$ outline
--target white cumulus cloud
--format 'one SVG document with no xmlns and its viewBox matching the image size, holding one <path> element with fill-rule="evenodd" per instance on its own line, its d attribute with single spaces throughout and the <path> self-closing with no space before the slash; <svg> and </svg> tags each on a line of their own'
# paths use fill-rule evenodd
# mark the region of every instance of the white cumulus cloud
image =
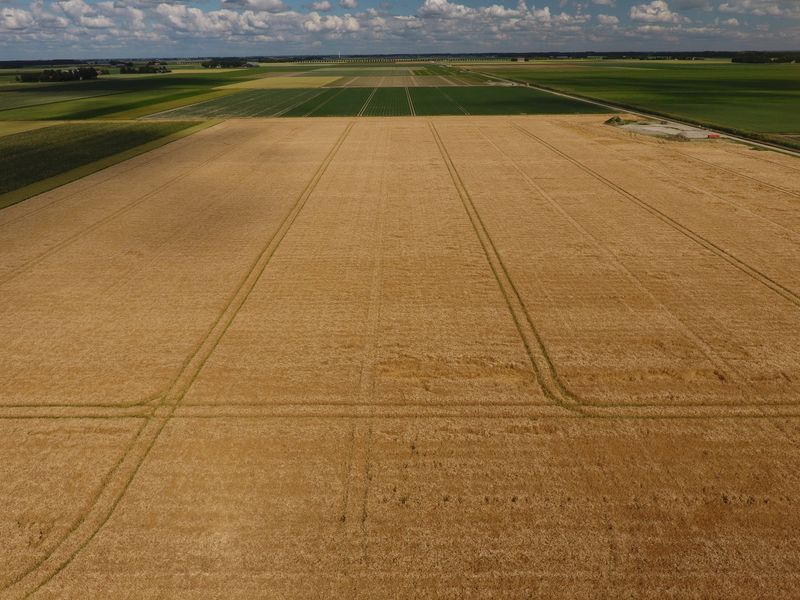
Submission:
<svg viewBox="0 0 800 600">
<path fill-rule="evenodd" d="M 0 29 L 5 30 L 23 30 L 34 25 L 34 19 L 30 12 L 13 7 L 0 8 Z"/>
<path fill-rule="evenodd" d="M 234 5 L 239 6 L 256 11 L 277 12 L 282 12 L 288 10 L 288 8 L 282 0 L 222 0 L 222 5 Z"/>
<path fill-rule="evenodd" d="M 747 14 L 751 14 L 757 16 L 768 16 L 779 17 L 800 18 L 800 0 L 730 0 L 719 5 L 720 12 Z"/>
<path fill-rule="evenodd" d="M 671 11 L 669 5 L 663 0 L 653 0 L 647 4 L 634 5 L 630 8 L 629 15 L 631 20 L 646 23 L 681 23 L 687 19 L 676 12 Z"/>
<path fill-rule="evenodd" d="M 355 32 L 360 29 L 360 24 L 356 18 L 348 14 L 343 16 L 333 15 L 322 16 L 315 12 L 311 12 L 303 23 L 303 28 L 309 32 L 323 32 L 342 33 Z"/>
<path fill-rule="evenodd" d="M 601 14 L 597 15 L 598 22 L 602 25 L 615 25 L 619 24 L 619 20 L 616 16 L 610 15 Z"/>
</svg>

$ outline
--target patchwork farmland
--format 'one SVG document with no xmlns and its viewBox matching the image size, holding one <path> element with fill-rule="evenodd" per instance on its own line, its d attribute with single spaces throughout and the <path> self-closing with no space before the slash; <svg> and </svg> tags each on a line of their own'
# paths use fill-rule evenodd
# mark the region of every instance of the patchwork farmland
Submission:
<svg viewBox="0 0 800 600">
<path fill-rule="evenodd" d="M 0 87 L 0 501 L 0 599 L 155 597 L 394 598 L 793 598 L 800 583 L 800 395 L 800 162 L 786 153 L 724 139 L 648 137 L 629 127 L 632 115 L 520 85 L 496 85 L 489 75 L 524 68 L 475 65 L 476 73 L 440 64 L 297 64 L 91 82 L 88 86 Z"/>
<path fill-rule="evenodd" d="M 610 113 L 608 109 L 577 101 L 559 97 L 526 87 L 478 86 L 402 87 L 392 86 L 348 86 L 330 88 L 253 90 L 225 96 L 151 115 L 149 118 L 161 120 L 281 116 L 369 116 L 374 115 L 397 116 L 414 114 L 419 115 L 562 114 Z"/>
<path fill-rule="evenodd" d="M 797 585 L 797 496 L 800 273 L 798 267 L 800 171 L 792 158 L 722 142 L 696 145 L 656 142 L 604 126 L 602 115 L 576 116 L 230 120 L 0 212 L 2 312 L 2 478 L 4 553 L 0 582 L 9 597 L 157 595 L 293 596 L 436 595 L 491 589 L 509 597 L 531 588 L 548 597 L 593 597 L 599 584 L 610 595 L 730 595 L 790 597 Z"/>
</svg>

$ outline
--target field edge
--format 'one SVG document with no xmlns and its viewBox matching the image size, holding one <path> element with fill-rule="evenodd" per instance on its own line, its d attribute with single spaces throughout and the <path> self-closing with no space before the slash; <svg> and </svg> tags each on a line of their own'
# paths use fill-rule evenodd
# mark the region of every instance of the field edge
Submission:
<svg viewBox="0 0 800 600">
<path fill-rule="evenodd" d="M 148 142 L 108 156 L 20 188 L 0 195 L 0 210 L 4 209 L 33 197 L 115 165 L 193 134 L 222 122 L 222 120 L 208 120 Z"/>
</svg>

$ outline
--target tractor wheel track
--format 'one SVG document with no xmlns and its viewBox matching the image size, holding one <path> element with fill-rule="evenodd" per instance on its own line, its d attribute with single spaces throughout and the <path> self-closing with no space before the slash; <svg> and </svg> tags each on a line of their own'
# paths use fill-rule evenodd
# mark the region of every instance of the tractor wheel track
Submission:
<svg viewBox="0 0 800 600">
<path fill-rule="evenodd" d="M 172 418 L 192 384 L 254 288 L 272 257 L 343 144 L 355 124 L 351 121 L 340 135 L 276 231 L 267 242 L 229 299 L 225 307 L 173 382 L 162 403 L 154 410 L 154 415 L 145 421 L 117 464 L 108 474 L 94 500 L 51 551 L 14 579 L 2 590 L 4 597 L 16 597 L 27 598 L 46 584 L 70 563 L 78 553 L 88 545 L 110 518 L 168 423 Z"/>
<path fill-rule="evenodd" d="M 429 121 L 429 127 L 458 194 L 478 239 L 521 338 L 536 378 L 544 394 L 557 405 L 580 412 L 581 400 L 569 391 L 560 379 L 541 337 L 530 316 L 513 281 L 484 224 L 434 124 Z"/>
<path fill-rule="evenodd" d="M 686 157 L 694 161 L 702 163 L 737 177 L 748 180 L 764 187 L 789 195 L 800 198 L 800 192 L 799 192 L 770 183 L 764 181 L 758 178 L 744 174 L 737 170 L 722 166 L 717 163 L 700 158 L 693 155 L 678 151 L 673 151 L 678 155 Z"/>
<path fill-rule="evenodd" d="M 574 165 L 584 172 L 640 207 L 710 252 L 716 255 L 745 274 L 757 281 L 796 306 L 800 309 L 800 297 L 793 291 L 701 235 L 677 221 L 662 211 L 603 176 L 581 162 L 523 127 L 511 122 L 512 126 L 520 132 L 544 146 L 552 152 Z"/>
</svg>

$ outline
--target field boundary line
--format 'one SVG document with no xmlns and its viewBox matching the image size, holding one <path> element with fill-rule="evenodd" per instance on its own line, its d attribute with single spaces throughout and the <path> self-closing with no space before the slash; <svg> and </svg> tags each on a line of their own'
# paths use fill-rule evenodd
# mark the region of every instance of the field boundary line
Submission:
<svg viewBox="0 0 800 600">
<path fill-rule="evenodd" d="M 394 418 L 400 417 L 418 420 L 453 417 L 474 418 L 480 417 L 515 418 L 579 418 L 597 416 L 608 418 L 721 418 L 800 417 L 800 404 L 743 405 L 738 406 L 694 405 L 594 405 L 580 406 L 580 410 L 556 404 L 538 404 L 510 405 L 488 403 L 468 406 L 451 405 L 431 406 L 384 406 L 377 404 L 368 407 L 339 405 L 331 406 L 318 405 L 270 406 L 243 408 L 223 406 L 211 409 L 188 406 L 181 407 L 172 418 L 271 418 L 275 417 L 294 418 L 331 418 L 358 419 L 368 423 L 373 419 Z M 367 435 L 366 430 L 351 429 L 351 436 Z M 343 467 L 343 471 L 349 469 L 355 458 L 351 455 Z"/>
<path fill-rule="evenodd" d="M 769 413 L 746 411 L 719 413 L 710 412 L 703 414 L 685 412 L 667 411 L 662 413 L 631 410 L 626 412 L 616 413 L 602 410 L 597 407 L 586 407 L 586 411 L 573 411 L 557 415 L 523 412 L 512 414 L 480 413 L 466 414 L 455 412 L 444 412 L 421 416 L 415 413 L 380 414 L 380 420 L 392 419 L 416 421 L 451 419 L 462 419 L 474 421 L 475 418 L 497 420 L 546 419 L 599 419 L 619 421 L 634 420 L 696 420 L 703 421 L 723 419 L 752 419 L 772 421 L 800 418 L 800 411 L 774 411 Z M 359 420 L 375 419 L 377 415 L 356 415 L 348 413 L 308 413 L 300 415 L 273 412 L 275 413 L 251 414 L 207 415 L 200 414 L 188 415 L 177 415 L 171 418 L 177 420 L 205 419 L 209 420 L 228 419 L 258 419 L 315 420 L 326 419 Z"/>
<path fill-rule="evenodd" d="M 107 169 L 115 165 L 190 136 L 195 133 L 220 124 L 221 120 L 207 120 L 173 133 L 85 164 L 0 195 L 0 211 L 30 198 L 50 191 L 87 176 Z M 79 194 L 86 190 L 81 190 L 72 194 L 54 200 L 44 206 L 9 221 L 0 222 L 0 227 L 5 226 L 69 197 Z M 106 179 L 86 189 L 93 187 L 107 180 Z"/>
<path fill-rule="evenodd" d="M 512 126 L 549 149 L 616 192 L 638 205 L 643 209 L 673 228 L 702 247 L 721 258 L 739 270 L 790 302 L 800 307 L 800 296 L 791 290 L 699 234 L 690 229 L 657 208 L 608 179 L 523 127 L 511 121 Z"/>
<path fill-rule="evenodd" d="M 62 201 L 70 199 L 98 186 L 104 183 L 119 173 L 112 173 L 106 177 L 97 181 L 82 189 L 54 199 L 47 203 L 35 209 L 7 221 L 0 221 L 0 228 L 4 227 L 24 219 Z M 157 156 L 153 156 L 139 164 L 132 165 L 120 172 L 122 173 L 126 173 L 141 166 L 145 166 L 153 162 L 159 158 Z M 209 121 L 208 127 L 220 124 L 222 121 Z M 22 200 L 19 201 L 0 208 L 0 211 L 9 206 L 24 201 Z M 109 165 L 109 167 L 104 167 L 99 170 L 94 172 L 95 173 L 105 170 L 114 165 Z M 57 187 L 61 187 L 67 183 L 64 183 L 48 190 L 42 192 L 51 191 Z M 167 145 L 168 144 L 162 144 L 164 145 L 153 149 L 154 150 Z M 130 158 L 134 158 L 142 154 L 138 154 Z M 122 163 L 114 163 L 118 165 Z M 178 141 L 177 139 L 172 141 Z"/>
<path fill-rule="evenodd" d="M 669 124 L 680 124 L 702 129 L 710 132 L 719 133 L 721 137 L 750 145 L 754 145 L 796 157 L 800 157 L 800 151 L 777 143 L 763 141 L 738 134 L 729 133 L 725 128 L 721 128 L 699 122 L 695 122 L 656 112 L 648 112 L 644 109 L 629 107 L 561 91 L 525 81 L 506 78 L 475 69 L 470 69 L 470 72 L 479 74 L 485 77 L 519 86 L 526 87 L 551 94 L 617 111 L 667 122 Z"/>
<path fill-rule="evenodd" d="M 192 169 L 178 175 L 118 209 L 52 246 L 43 252 L 0 277 L 0 286 L 4 285 L 19 275 L 53 254 L 75 242 L 85 235 L 101 227 L 119 216 L 141 204 L 168 187 L 192 174 L 197 169 L 229 152 L 234 150 L 235 146 L 225 148 L 198 164 Z"/>
<path fill-rule="evenodd" d="M 157 393 L 140 400 L 127 401 L 116 403 L 91 403 L 79 404 L 57 403 L 27 404 L 22 404 L 0 403 L 0 411 L 12 409 L 100 409 L 127 410 L 137 408 L 144 408 L 160 402 L 164 393 Z"/>
<path fill-rule="evenodd" d="M 726 360 L 722 358 L 697 334 L 687 325 L 648 288 L 635 273 L 628 268 L 613 252 L 594 235 L 587 230 L 571 215 L 562 207 L 560 203 L 529 176 L 516 162 L 513 157 L 503 150 L 483 132 L 479 130 L 480 135 L 500 153 L 505 157 L 532 190 L 545 200 L 580 233 L 586 238 L 591 239 L 594 245 L 601 253 L 605 254 L 618 269 L 657 306 L 670 316 L 684 336 L 691 340 L 715 367 L 726 374 L 732 374 L 731 379 L 740 379 L 736 384 L 751 387 L 744 376 Z M 593 406 L 598 404 L 585 400 L 584 405 Z M 735 403 L 737 407 L 743 403 Z"/>
<path fill-rule="evenodd" d="M 279 246 L 344 143 L 354 125 L 352 120 L 343 130 L 275 232 L 270 237 L 231 295 L 226 305 L 175 378 L 151 418 L 147 419 L 139 434 L 127 448 L 119 465 L 111 474 L 107 485 L 100 491 L 97 501 L 91 504 L 67 534 L 54 548 L 4 587 L 3 592 L 20 587 L 21 597 L 26 598 L 40 589 L 67 566 L 81 550 L 87 546 L 112 516 L 167 424 L 171 419 L 197 376 L 247 299 Z M 47 569 L 48 562 L 53 564 Z"/>
<path fill-rule="evenodd" d="M 335 418 L 365 420 L 389 418 L 404 418 L 420 420 L 439 418 L 556 418 L 601 416 L 605 418 L 719 418 L 800 417 L 800 403 L 780 402 L 768 402 L 762 405 L 752 403 L 656 404 L 636 404 L 600 403 L 581 405 L 580 411 L 556 404 L 507 403 L 431 404 L 409 403 L 371 404 L 323 403 L 314 402 L 289 404 L 279 403 L 256 406 L 224 405 L 180 405 L 169 419 L 218 418 Z M 110 422 L 138 420 L 144 423 L 156 420 L 149 414 L 107 414 L 87 411 L 66 413 L 0 413 L 0 421 L 75 421 L 86 420 Z M 352 457 L 342 465 L 342 472 L 347 473 Z"/>
<path fill-rule="evenodd" d="M 372 99 L 376 93 L 378 88 L 374 86 L 372 91 L 367 98 L 361 108 L 357 114 L 358 117 L 361 117 L 370 103 Z"/>
<path fill-rule="evenodd" d="M 409 108 L 411 116 L 416 116 L 415 108 L 413 103 L 409 89 L 409 87 L 405 87 L 405 93 Z"/>
<path fill-rule="evenodd" d="M 0 406 L 0 419 L 33 418 L 49 419 L 54 418 L 107 418 L 111 419 L 126 418 L 147 418 L 151 416 L 155 407 L 148 405 L 142 405 L 130 407 L 115 407 L 111 406 L 101 407 L 90 405 L 83 406 L 77 405 L 67 406 L 63 405 L 59 406 L 47 405 L 41 407 L 35 406 Z"/>
<path fill-rule="evenodd" d="M 429 127 L 453 183 L 485 255 L 491 270 L 504 298 L 526 351 L 536 378 L 544 394 L 558 405 L 580 411 L 580 401 L 563 385 L 558 376 L 541 337 L 521 300 L 521 297 L 486 228 L 433 122 L 428 120 Z"/>
<path fill-rule="evenodd" d="M 68 102 L 85 100 L 129 93 L 136 93 L 131 90 L 121 90 L 86 96 L 80 96 L 72 98 L 59 99 L 33 104 L 16 106 L 4 108 L 0 108 L 0 112 L 4 112 L 22 109 L 32 109 L 44 106 Z M 22 83 L 23 87 L 3 91 L 14 92 L 25 89 Z"/>
<path fill-rule="evenodd" d="M 353 402 L 335 401 L 289 402 L 215 404 L 204 403 L 192 404 L 182 404 L 172 417 L 184 416 L 188 418 L 197 414 L 209 415 L 221 412 L 220 416 L 255 415 L 304 415 L 317 411 L 313 414 L 323 415 L 334 411 L 338 414 L 348 414 L 354 417 L 381 417 L 406 408 L 417 413 L 436 410 L 449 410 L 452 415 L 484 410 L 510 412 L 530 409 L 537 414 L 551 409 L 575 412 L 567 408 L 553 403 L 539 404 L 528 402 L 462 402 L 458 403 L 436 402 L 427 403 L 413 402 Z M 749 410 L 765 413 L 798 409 L 796 414 L 800 417 L 800 402 L 768 401 L 763 403 L 726 401 L 713 403 L 618 403 L 614 402 L 581 404 L 581 408 L 602 410 L 671 411 L 681 410 L 716 411 L 721 414 L 735 413 Z M 140 407 L 135 410 L 86 410 L 82 407 L 74 406 L 59 411 L 47 410 L 54 407 L 45 407 L 41 410 L 13 410 L 18 407 L 3 407 L 0 411 L 0 420 L 38 420 L 67 419 L 71 420 L 90 419 L 103 420 L 150 419 L 156 407 Z"/>
<path fill-rule="evenodd" d="M 509 408 L 520 408 L 534 406 L 546 407 L 555 406 L 551 403 L 541 403 L 537 404 L 525 401 L 477 402 L 473 401 L 459 402 L 424 402 L 374 401 L 360 402 L 315 400 L 310 402 L 287 401 L 267 402 L 238 402 L 221 404 L 208 402 L 185 404 L 181 407 L 184 411 L 192 408 L 205 409 L 238 408 L 246 409 L 271 407 L 288 408 L 311 407 L 342 407 L 367 409 L 382 407 L 396 408 L 400 407 L 419 408 L 429 407 L 448 408 L 471 408 L 487 406 Z M 607 402 L 584 405 L 591 406 L 613 408 L 667 408 L 671 407 L 696 408 L 737 408 L 746 407 L 750 408 L 758 406 L 767 407 L 800 407 L 800 401 L 788 402 L 783 401 L 755 403 L 732 401 L 714 402 L 658 403 L 638 402 Z"/>
<path fill-rule="evenodd" d="M 244 407 L 224 405 L 215 406 L 183 405 L 176 412 L 176 417 L 213 416 L 225 417 L 246 416 L 312 416 L 324 417 L 328 415 L 363 419 L 378 418 L 403 414 L 415 418 L 434 418 L 440 415 L 488 415 L 529 417 L 542 416 L 560 417 L 587 416 L 598 414 L 610 417 L 616 415 L 675 415 L 716 416 L 723 417 L 745 415 L 754 417 L 779 415 L 800 417 L 800 403 L 777 402 L 760 405 L 744 403 L 664 404 L 598 404 L 573 407 L 550 403 L 546 404 L 516 403 L 480 403 L 458 404 L 437 403 L 430 405 L 423 403 L 388 403 L 375 402 L 368 405 L 329 404 L 321 403 L 249 406 Z"/>
</svg>

